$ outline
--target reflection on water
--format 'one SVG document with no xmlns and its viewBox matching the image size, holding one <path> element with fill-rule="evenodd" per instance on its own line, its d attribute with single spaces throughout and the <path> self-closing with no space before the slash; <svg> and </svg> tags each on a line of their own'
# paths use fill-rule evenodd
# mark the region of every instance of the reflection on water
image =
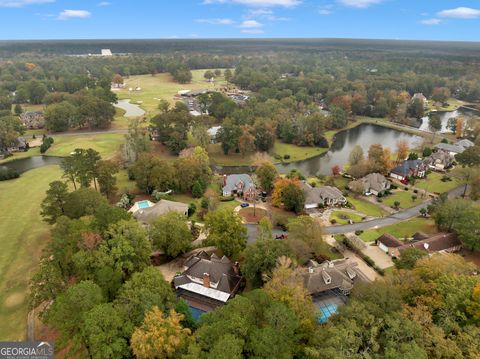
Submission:
<svg viewBox="0 0 480 359">
<path fill-rule="evenodd" d="M 448 127 L 448 120 L 452 118 L 457 118 L 455 117 L 463 116 L 467 118 L 471 117 L 476 114 L 477 116 L 479 114 L 465 108 L 459 108 L 458 110 L 445 112 L 443 111 L 432 112 L 431 114 L 422 118 L 422 123 L 419 129 L 426 131 L 430 131 L 429 126 L 429 120 L 430 116 L 439 116 L 441 121 L 442 125 L 441 133 L 445 133 L 452 132 Z"/>
<path fill-rule="evenodd" d="M 0 165 L 0 167 L 6 167 L 15 169 L 17 172 L 22 173 L 26 171 L 48 165 L 56 165 L 60 164 L 63 158 L 62 157 L 48 156 L 32 156 L 34 157 L 20 159 L 16 160 Z"/>
<path fill-rule="evenodd" d="M 287 172 L 292 169 L 296 168 L 306 176 L 327 175 L 331 174 L 331 168 L 336 165 L 342 167 L 348 163 L 349 155 L 353 148 L 358 144 L 363 148 L 365 154 L 367 154 L 369 147 L 373 144 L 380 144 L 385 147 L 389 147 L 394 153 L 398 141 L 405 140 L 409 143 L 410 147 L 414 147 L 420 145 L 422 138 L 414 135 L 381 126 L 370 124 L 363 124 L 354 128 L 338 133 L 335 138 L 329 151 L 324 155 L 301 161 L 288 164 L 282 164 L 276 165 L 280 172 Z"/>
</svg>

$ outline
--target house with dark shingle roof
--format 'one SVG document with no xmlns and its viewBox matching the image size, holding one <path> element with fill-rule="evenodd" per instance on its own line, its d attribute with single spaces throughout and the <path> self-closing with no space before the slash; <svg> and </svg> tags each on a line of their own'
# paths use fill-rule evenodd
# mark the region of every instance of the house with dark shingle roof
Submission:
<svg viewBox="0 0 480 359">
<path fill-rule="evenodd" d="M 428 254 L 439 253 L 451 253 L 459 251 L 462 247 L 462 243 L 458 237 L 455 233 L 439 233 L 428 238 L 416 241 L 412 241 L 411 243 L 405 244 L 399 247 L 392 249 L 392 256 L 400 257 L 403 250 L 410 248 L 416 248 L 423 251 L 427 252 Z"/>
<path fill-rule="evenodd" d="M 178 297 L 183 298 L 189 306 L 205 312 L 210 311 L 224 304 L 238 292 L 243 278 L 240 274 L 238 263 L 233 263 L 225 256 L 220 258 L 214 254 L 210 255 L 204 251 L 202 251 L 189 257 L 184 264 L 184 272 L 174 277 L 173 284 Z"/>
<path fill-rule="evenodd" d="M 254 182 L 251 176 L 247 174 L 234 174 L 230 175 L 224 175 L 223 178 L 222 195 L 227 197 L 237 195 L 248 201 L 256 199 L 256 187 Z"/>
<path fill-rule="evenodd" d="M 425 177 L 426 171 L 426 165 L 420 160 L 405 160 L 398 166 L 391 170 L 390 176 L 401 181 L 405 180 L 409 177 L 413 176 L 422 178 Z"/>
<path fill-rule="evenodd" d="M 424 159 L 424 164 L 428 167 L 436 171 L 444 172 L 448 168 L 452 166 L 454 162 L 454 156 L 448 151 L 440 149 L 430 155 Z"/>
<path fill-rule="evenodd" d="M 400 241 L 394 236 L 388 233 L 386 233 L 377 238 L 376 243 L 381 250 L 388 254 L 391 254 L 391 250 L 395 248 L 397 248 L 403 246 L 403 243 Z"/>
<path fill-rule="evenodd" d="M 318 187 L 314 187 L 309 184 L 305 181 L 301 181 L 301 187 L 305 196 L 305 209 L 311 209 L 316 208 L 320 206 L 329 206 L 344 205 L 348 202 L 340 190 L 338 188 L 329 186 Z"/>
</svg>

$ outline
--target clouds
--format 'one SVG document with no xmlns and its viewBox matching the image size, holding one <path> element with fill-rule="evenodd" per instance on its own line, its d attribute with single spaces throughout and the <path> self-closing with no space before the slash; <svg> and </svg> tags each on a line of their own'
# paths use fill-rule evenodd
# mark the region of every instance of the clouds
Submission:
<svg viewBox="0 0 480 359">
<path fill-rule="evenodd" d="M 60 20 L 79 19 L 83 19 L 88 18 L 92 15 L 90 12 L 85 10 L 67 10 L 69 9 L 61 11 L 56 19 Z"/>
<path fill-rule="evenodd" d="M 56 0 L 0 0 L 0 7 L 23 7 L 28 5 L 41 4 L 52 3 Z"/>
<path fill-rule="evenodd" d="M 345 6 L 357 8 L 366 8 L 372 5 L 381 4 L 385 0 L 338 0 L 339 3 Z"/>
<path fill-rule="evenodd" d="M 236 4 L 243 5 L 251 7 L 259 7 L 263 8 L 274 7 L 284 7 L 288 8 L 297 6 L 297 5 L 301 4 L 301 0 L 205 0 L 203 4 Z"/>
<path fill-rule="evenodd" d="M 445 18 L 468 19 L 475 19 L 480 17 L 480 9 L 477 9 L 465 7 L 456 7 L 458 8 L 444 10 L 439 12 L 437 16 Z"/>
<path fill-rule="evenodd" d="M 214 25 L 232 25 L 235 23 L 232 19 L 226 18 L 211 18 L 209 19 L 196 19 L 195 21 L 199 23 Z"/>
<path fill-rule="evenodd" d="M 107 1 L 103 1 L 101 2 L 100 2 L 96 5 L 100 7 L 110 6 L 111 4 L 111 3 Z"/>
<path fill-rule="evenodd" d="M 432 19 L 427 19 L 420 21 L 421 24 L 426 25 L 439 25 L 442 21 L 440 19 L 434 18 L 430 18 Z"/>
</svg>

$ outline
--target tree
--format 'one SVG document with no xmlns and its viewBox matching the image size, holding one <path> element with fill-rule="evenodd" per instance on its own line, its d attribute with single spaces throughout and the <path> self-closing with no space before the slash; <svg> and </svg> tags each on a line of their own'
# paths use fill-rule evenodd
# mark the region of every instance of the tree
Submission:
<svg viewBox="0 0 480 359">
<path fill-rule="evenodd" d="M 242 272 L 254 287 L 258 287 L 271 278 L 272 272 L 275 268 L 277 264 L 277 259 L 283 256 L 288 257 L 293 257 L 293 253 L 292 251 L 286 242 L 276 240 L 269 238 L 271 239 L 259 240 L 246 248 L 243 254 L 244 260 L 241 267 Z"/>
<path fill-rule="evenodd" d="M 239 216 L 232 211 L 225 208 L 208 213 L 205 219 L 205 229 L 208 234 L 207 237 L 206 242 L 217 247 L 219 249 L 227 256 L 232 257 L 237 257 L 243 250 L 246 246 L 247 228 L 243 225 Z"/>
<path fill-rule="evenodd" d="M 210 144 L 211 140 L 210 134 L 208 132 L 207 127 L 202 124 L 195 124 L 192 129 L 192 135 L 194 140 L 194 144 L 203 148 L 206 149 L 209 144 Z"/>
<path fill-rule="evenodd" d="M 43 256 L 40 261 L 37 272 L 32 276 L 29 287 L 30 289 L 29 304 L 29 308 L 37 308 L 41 303 L 53 301 L 58 295 L 64 291 L 66 284 L 61 268 L 58 265 L 53 259 Z"/>
<path fill-rule="evenodd" d="M 242 129 L 243 132 L 238 141 L 238 146 L 240 153 L 244 156 L 255 151 L 255 138 L 246 127 L 248 126 L 243 126 Z"/>
<path fill-rule="evenodd" d="M 151 224 L 150 235 L 154 248 L 162 249 L 167 256 L 175 258 L 180 254 L 186 252 L 190 249 L 192 240 L 192 235 L 190 230 L 187 225 L 185 216 L 176 212 L 170 212 L 161 216 Z"/>
<path fill-rule="evenodd" d="M 184 316 L 172 309 L 166 318 L 158 307 L 153 307 L 153 309 L 146 313 L 145 318 L 141 326 L 135 329 L 132 335 L 131 342 L 131 348 L 136 357 L 140 359 L 157 358 L 174 358 L 180 349 L 187 344 L 189 337 L 191 333 L 190 329 L 182 327 L 181 322 Z"/>
<path fill-rule="evenodd" d="M 461 153 L 456 155 L 455 158 L 457 162 L 463 166 L 471 167 L 476 166 L 480 166 L 480 146 L 475 145 L 477 146 L 473 146 L 466 149 Z"/>
<path fill-rule="evenodd" d="M 237 150 L 239 145 L 239 139 L 242 134 L 239 126 L 233 124 L 226 121 L 222 126 L 217 133 L 216 137 L 216 141 L 221 143 L 222 148 L 225 155 L 229 155 L 228 154 L 230 150 Z"/>
<path fill-rule="evenodd" d="M 465 122 L 463 118 L 464 117 L 458 117 L 456 120 L 455 130 L 455 134 L 457 138 L 462 138 L 464 133 L 465 126 Z"/>
<path fill-rule="evenodd" d="M 49 184 L 49 188 L 46 193 L 46 197 L 44 199 L 41 204 L 41 216 L 43 217 L 44 221 L 50 224 L 54 224 L 59 216 L 65 215 L 65 206 L 67 202 L 68 198 L 68 186 L 64 183 L 60 181 L 54 181 Z"/>
<path fill-rule="evenodd" d="M 257 168 L 255 172 L 260 182 L 261 187 L 265 192 L 270 192 L 273 187 L 274 181 L 278 175 L 278 172 L 275 166 L 270 162 L 262 162 Z"/>
<path fill-rule="evenodd" d="M 170 284 L 166 282 L 162 274 L 157 269 L 150 266 L 146 268 L 141 272 L 134 273 L 132 277 L 123 284 L 114 302 L 114 306 L 118 309 L 124 318 L 125 327 L 127 333 L 132 333 L 135 327 L 141 324 L 146 313 L 156 306 L 162 311 L 165 312 L 174 307 L 175 299 L 175 295 L 171 288 Z"/>
<path fill-rule="evenodd" d="M 134 118 L 129 121 L 128 134 L 125 135 L 126 142 L 122 147 L 122 152 L 123 158 L 126 162 L 131 163 L 135 162 L 138 158 L 141 153 L 149 152 L 151 147 L 147 129 L 141 126 L 141 120 L 138 118 Z"/>
<path fill-rule="evenodd" d="M 471 203 L 469 201 L 462 199 L 452 199 L 440 204 L 434 208 L 433 213 L 433 217 L 437 226 L 442 230 L 451 231 L 455 226 L 464 214 L 466 210 L 471 207 Z"/>
<path fill-rule="evenodd" d="M 269 122 L 260 121 L 255 124 L 253 129 L 254 133 L 255 140 L 254 140 L 257 150 L 264 152 L 268 151 L 273 147 L 275 140 L 275 132 L 273 127 Z"/>
<path fill-rule="evenodd" d="M 410 116 L 419 119 L 423 117 L 424 115 L 424 104 L 422 99 L 417 98 L 412 101 L 408 107 L 407 112 Z"/>
<path fill-rule="evenodd" d="M 399 269 L 410 269 L 414 268 L 415 265 L 418 260 L 427 256 L 427 254 L 425 251 L 412 247 L 413 248 L 408 248 L 403 251 L 402 252 L 401 257 L 396 261 L 395 262 L 395 267 Z"/>
<path fill-rule="evenodd" d="M 268 240 L 273 239 L 273 235 L 272 230 L 273 229 L 272 224 L 268 218 L 267 217 L 263 217 L 259 222 L 259 223 L 257 227 L 257 233 L 256 237 L 257 241 Z"/>
<path fill-rule="evenodd" d="M 24 129 L 22 124 L 20 120 L 12 116 L 6 116 L 2 118 L 0 114 L 0 153 L 6 153 L 8 149 L 18 143 L 18 137 L 24 133 Z"/>
<path fill-rule="evenodd" d="M 333 166 L 331 170 L 332 170 L 332 175 L 336 177 L 337 176 L 341 173 L 341 169 L 340 166 L 336 165 L 334 166 Z"/>
<path fill-rule="evenodd" d="M 44 318 L 47 324 L 51 325 L 59 331 L 60 337 L 57 342 L 60 347 L 65 347 L 68 343 L 70 346 L 70 353 L 76 353 L 85 348 L 85 339 L 82 334 L 82 330 L 84 327 L 84 315 L 97 305 L 104 302 L 103 294 L 100 287 L 91 281 L 83 281 L 70 287 L 63 293 L 58 296 L 44 314 Z"/>
<path fill-rule="evenodd" d="M 70 192 L 68 196 L 64 206 L 64 211 L 66 216 L 73 219 L 77 219 L 81 217 L 94 214 L 98 208 L 104 204 L 107 204 L 107 200 L 101 194 L 94 190 L 89 188 L 82 188 L 71 193 Z"/>
<path fill-rule="evenodd" d="M 164 161 L 153 155 L 145 153 L 140 155 L 132 170 L 134 174 L 136 183 L 139 189 L 148 194 L 152 193 L 155 189 L 161 191 L 167 191 L 173 186 L 175 175 L 175 170 L 170 162 Z"/>
<path fill-rule="evenodd" d="M 360 145 L 356 145 L 352 150 L 350 153 L 349 158 L 348 156 L 349 160 L 350 166 L 354 166 L 358 164 L 362 161 L 363 161 L 364 156 L 362 147 Z"/>
<path fill-rule="evenodd" d="M 399 162 L 404 160 L 407 158 L 409 151 L 409 146 L 407 141 L 406 140 L 402 140 L 397 142 L 397 162 Z"/>
<path fill-rule="evenodd" d="M 432 142 L 433 143 L 435 136 L 436 132 L 440 131 L 442 128 L 442 123 L 440 117 L 436 115 L 431 115 L 428 120 L 428 124 L 429 130 L 433 133 Z"/>
<path fill-rule="evenodd" d="M 19 103 L 15 104 L 14 108 L 14 112 L 16 115 L 20 115 L 24 112 L 22 107 Z"/>
<path fill-rule="evenodd" d="M 387 148 L 384 149 L 381 144 L 374 144 L 370 146 L 368 153 L 368 157 L 370 172 L 378 172 L 386 174 L 391 167 L 391 154 L 389 149 Z"/>
<path fill-rule="evenodd" d="M 129 350 L 124 325 L 123 319 L 111 303 L 104 303 L 95 306 L 85 314 L 83 318 L 84 322 L 82 326 L 82 335 L 85 339 L 86 346 L 88 349 L 89 355 L 93 358 L 111 359 L 116 358 L 127 357 Z"/>
<path fill-rule="evenodd" d="M 338 106 L 332 106 L 330 110 L 330 119 L 332 126 L 332 128 L 337 129 L 343 128 L 344 127 L 348 124 L 348 120 L 347 113 L 344 109 Z"/>
<path fill-rule="evenodd" d="M 118 173 L 119 169 L 117 164 L 111 161 L 105 160 L 99 160 L 96 164 L 96 173 L 98 177 L 99 190 L 103 194 L 108 198 L 109 198 L 116 193 L 118 189 L 116 185 L 117 179 L 114 175 Z"/>
<path fill-rule="evenodd" d="M 315 219 L 309 216 L 300 216 L 290 220 L 288 224 L 288 232 L 289 230 L 288 242 L 292 247 L 300 263 L 305 263 L 310 257 L 301 256 L 302 252 L 298 250 L 299 246 L 295 246 L 295 242 L 300 242 L 305 244 L 310 254 L 317 258 L 330 258 L 330 249 L 323 239 L 322 235 L 323 233 L 323 228 L 317 219 Z"/>
<path fill-rule="evenodd" d="M 233 75 L 231 69 L 226 69 L 224 72 L 224 76 L 226 81 L 229 82 L 231 82 Z"/>
<path fill-rule="evenodd" d="M 476 250 L 480 250 L 480 230 L 479 226 L 480 220 L 480 207 L 476 206 L 470 206 L 461 212 L 461 214 L 453 225 L 453 228 L 458 235 L 460 239 L 466 247 L 472 251 Z"/>
<path fill-rule="evenodd" d="M 115 74 L 112 80 L 112 82 L 116 87 L 120 87 L 120 85 L 123 85 L 124 81 L 123 77 L 119 74 Z"/>
<path fill-rule="evenodd" d="M 144 270 L 150 263 L 150 256 L 152 252 L 151 244 L 147 237 L 146 231 L 135 221 L 122 220 L 110 226 L 106 238 L 101 243 L 98 250 L 105 255 L 106 261 L 105 265 L 109 265 L 117 271 L 123 273 L 124 278 L 129 278 L 133 273 Z"/>
<path fill-rule="evenodd" d="M 299 213 L 304 210 L 305 200 L 305 196 L 303 191 L 297 183 L 292 183 L 286 184 L 288 185 L 283 189 L 281 197 L 283 205 L 286 210 L 294 211 L 295 213 Z"/>
<path fill-rule="evenodd" d="M 206 70 L 208 71 L 205 71 L 204 76 L 205 79 L 209 80 L 215 77 L 214 73 L 210 70 Z"/>
</svg>

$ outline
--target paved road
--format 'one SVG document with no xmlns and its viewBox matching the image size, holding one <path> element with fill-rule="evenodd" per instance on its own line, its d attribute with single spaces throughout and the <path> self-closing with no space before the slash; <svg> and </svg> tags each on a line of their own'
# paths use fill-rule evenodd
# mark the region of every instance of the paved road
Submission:
<svg viewBox="0 0 480 359">
<path fill-rule="evenodd" d="M 419 210 L 428 206 L 432 202 L 429 200 L 419 205 L 394 214 L 390 216 L 371 220 L 359 223 L 348 225 L 334 226 L 330 226 L 325 228 L 325 232 L 328 234 L 340 234 L 354 232 L 358 230 L 365 230 L 373 228 L 382 227 L 394 224 L 410 219 L 419 215 Z M 464 186 L 460 186 L 452 190 L 448 194 L 449 198 L 454 198 L 459 197 L 463 194 Z"/>
</svg>

